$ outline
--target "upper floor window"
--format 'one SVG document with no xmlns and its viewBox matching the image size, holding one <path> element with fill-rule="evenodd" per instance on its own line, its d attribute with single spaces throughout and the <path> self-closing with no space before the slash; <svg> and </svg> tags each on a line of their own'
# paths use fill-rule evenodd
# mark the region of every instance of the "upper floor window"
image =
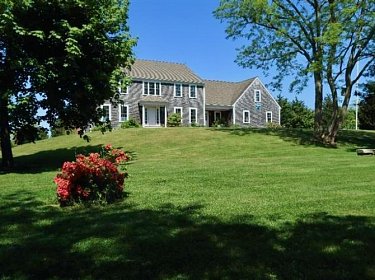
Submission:
<svg viewBox="0 0 375 280">
<path fill-rule="evenodd" d="M 250 111 L 248 110 L 244 110 L 243 113 L 243 123 L 250 123 Z"/>
<path fill-rule="evenodd" d="M 160 96 L 160 83 L 154 82 L 143 82 L 143 95 L 155 95 Z"/>
<path fill-rule="evenodd" d="M 254 101 L 257 102 L 261 102 L 261 91 L 259 90 L 255 90 L 254 93 Z"/>
<path fill-rule="evenodd" d="M 268 123 L 272 122 L 272 111 L 267 111 L 266 114 L 266 122 Z"/>
<path fill-rule="evenodd" d="M 118 84 L 118 90 L 119 94 L 128 94 L 129 87 L 125 85 L 122 84 L 122 81 L 119 81 Z"/>
<path fill-rule="evenodd" d="M 174 96 L 177 97 L 182 97 L 182 85 L 180 84 L 175 84 L 174 87 Z"/>
<path fill-rule="evenodd" d="M 128 112 L 129 110 L 128 105 L 120 105 L 119 108 L 119 121 L 122 122 L 127 121 L 128 119 Z"/>
<path fill-rule="evenodd" d="M 125 88 L 123 88 L 119 87 L 118 89 L 120 94 L 128 94 L 129 88 L 127 85 Z"/>
<path fill-rule="evenodd" d="M 196 85 L 190 85 L 189 93 L 189 97 L 192 98 L 196 98 L 197 96 L 197 89 Z"/>
</svg>

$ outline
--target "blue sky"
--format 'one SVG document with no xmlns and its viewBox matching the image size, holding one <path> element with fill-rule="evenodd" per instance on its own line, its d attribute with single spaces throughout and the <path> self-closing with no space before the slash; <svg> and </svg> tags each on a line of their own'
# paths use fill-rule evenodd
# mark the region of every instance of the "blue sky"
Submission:
<svg viewBox="0 0 375 280">
<path fill-rule="evenodd" d="M 129 23 L 130 31 L 133 37 L 138 37 L 138 43 L 134 50 L 136 58 L 183 63 L 190 67 L 196 74 L 205 79 L 231 81 L 239 81 L 258 76 L 266 84 L 271 81 L 273 72 L 266 78 L 260 69 L 245 69 L 239 66 L 234 62 L 237 53 L 235 49 L 241 46 L 241 42 L 226 39 L 225 29 L 226 25 L 215 18 L 212 13 L 219 5 L 219 0 L 130 0 Z M 297 97 L 304 101 L 309 107 L 313 107 L 313 92 L 308 89 Z M 296 95 L 288 92 L 288 83 L 282 92 L 283 96 L 293 99 Z M 280 92 L 271 92 L 275 97 Z"/>
</svg>

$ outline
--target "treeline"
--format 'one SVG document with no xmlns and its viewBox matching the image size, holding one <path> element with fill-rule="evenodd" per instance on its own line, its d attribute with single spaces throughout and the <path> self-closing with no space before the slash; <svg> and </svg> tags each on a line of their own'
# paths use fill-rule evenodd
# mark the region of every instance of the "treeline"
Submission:
<svg viewBox="0 0 375 280">
<path fill-rule="evenodd" d="M 296 98 L 291 101 L 284 97 L 280 95 L 277 96 L 277 101 L 281 107 L 281 126 L 288 128 L 297 128 L 314 129 L 314 111 L 308 107 L 306 105 L 303 101 Z M 333 107 L 332 99 L 328 95 L 323 102 L 323 124 L 326 128 L 329 125 L 332 117 Z M 355 129 L 355 109 L 350 108 L 343 123 L 342 128 L 345 129 Z"/>
</svg>

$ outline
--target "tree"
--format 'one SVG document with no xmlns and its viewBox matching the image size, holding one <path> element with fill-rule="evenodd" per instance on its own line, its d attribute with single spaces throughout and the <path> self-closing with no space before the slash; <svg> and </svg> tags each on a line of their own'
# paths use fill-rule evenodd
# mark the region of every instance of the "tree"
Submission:
<svg viewBox="0 0 375 280">
<path fill-rule="evenodd" d="M 0 0 L 0 133 L 2 157 L 2 167 L 13 167 L 13 159 L 10 136 L 22 134 L 26 127 L 34 126 L 44 120 L 54 127 L 57 119 L 65 129 L 79 129 L 81 137 L 89 123 L 99 124 L 102 113 L 99 105 L 109 98 L 115 102 L 119 79 L 124 83 L 129 82 L 121 76 L 124 68 L 128 68 L 132 62 L 132 48 L 135 42 L 129 35 L 127 24 L 128 1 L 108 0 L 99 1 L 93 0 Z M 35 113 L 38 108 L 43 108 L 46 114 L 38 118 Z"/>
<path fill-rule="evenodd" d="M 359 114 L 358 118 L 359 120 L 359 127 L 362 129 L 374 130 L 375 128 L 375 83 L 373 80 L 372 82 L 368 82 L 365 86 L 365 92 L 363 98 L 359 104 Z"/>
<path fill-rule="evenodd" d="M 300 91 L 306 85 L 310 77 L 314 79 L 315 101 L 314 132 L 320 140 L 330 144 L 335 144 L 337 133 L 347 111 L 352 93 L 353 86 L 366 71 L 375 62 L 375 45 L 374 41 L 375 27 L 374 13 L 375 5 L 374 0 L 302 0 L 298 1 L 290 0 L 221 0 L 221 4 L 214 13 L 217 18 L 228 23 L 226 31 L 229 38 L 243 38 L 249 43 L 241 48 L 236 61 L 244 67 L 256 67 L 267 71 L 275 66 L 279 74 L 275 76 L 274 87 L 280 87 L 283 77 L 293 73 L 297 76 L 290 89 Z M 332 114 L 329 126 L 324 130 L 323 123 L 323 84 L 328 85 L 333 104 Z M 355 66 L 361 60 L 361 69 L 358 74 L 354 74 Z M 338 96 L 341 92 L 343 97 L 340 107 Z"/>
<path fill-rule="evenodd" d="M 291 102 L 286 98 L 279 95 L 277 97 L 277 101 L 281 108 L 281 126 L 288 128 L 313 128 L 313 118 L 314 118 L 312 110 L 307 107 L 302 100 L 295 99 Z"/>
</svg>

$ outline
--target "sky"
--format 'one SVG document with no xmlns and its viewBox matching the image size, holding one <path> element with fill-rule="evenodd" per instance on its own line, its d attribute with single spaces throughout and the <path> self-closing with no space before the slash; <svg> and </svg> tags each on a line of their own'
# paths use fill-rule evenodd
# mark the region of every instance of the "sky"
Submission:
<svg viewBox="0 0 375 280">
<path fill-rule="evenodd" d="M 226 38 L 225 30 L 226 24 L 221 22 L 213 16 L 213 12 L 219 5 L 220 0 L 130 0 L 129 19 L 130 34 L 138 39 L 137 45 L 134 49 L 135 57 L 139 59 L 145 59 L 181 63 L 185 64 L 199 76 L 204 79 L 236 82 L 258 76 L 265 85 L 272 81 L 273 72 L 265 76 L 261 69 L 244 69 L 235 63 L 237 53 L 236 49 L 242 46 L 241 42 Z M 312 85 L 296 97 L 301 100 L 308 106 L 312 108 L 314 104 Z M 291 100 L 297 96 L 293 93 L 288 92 L 287 81 L 281 94 Z M 275 98 L 280 93 L 269 89 Z"/>
</svg>

